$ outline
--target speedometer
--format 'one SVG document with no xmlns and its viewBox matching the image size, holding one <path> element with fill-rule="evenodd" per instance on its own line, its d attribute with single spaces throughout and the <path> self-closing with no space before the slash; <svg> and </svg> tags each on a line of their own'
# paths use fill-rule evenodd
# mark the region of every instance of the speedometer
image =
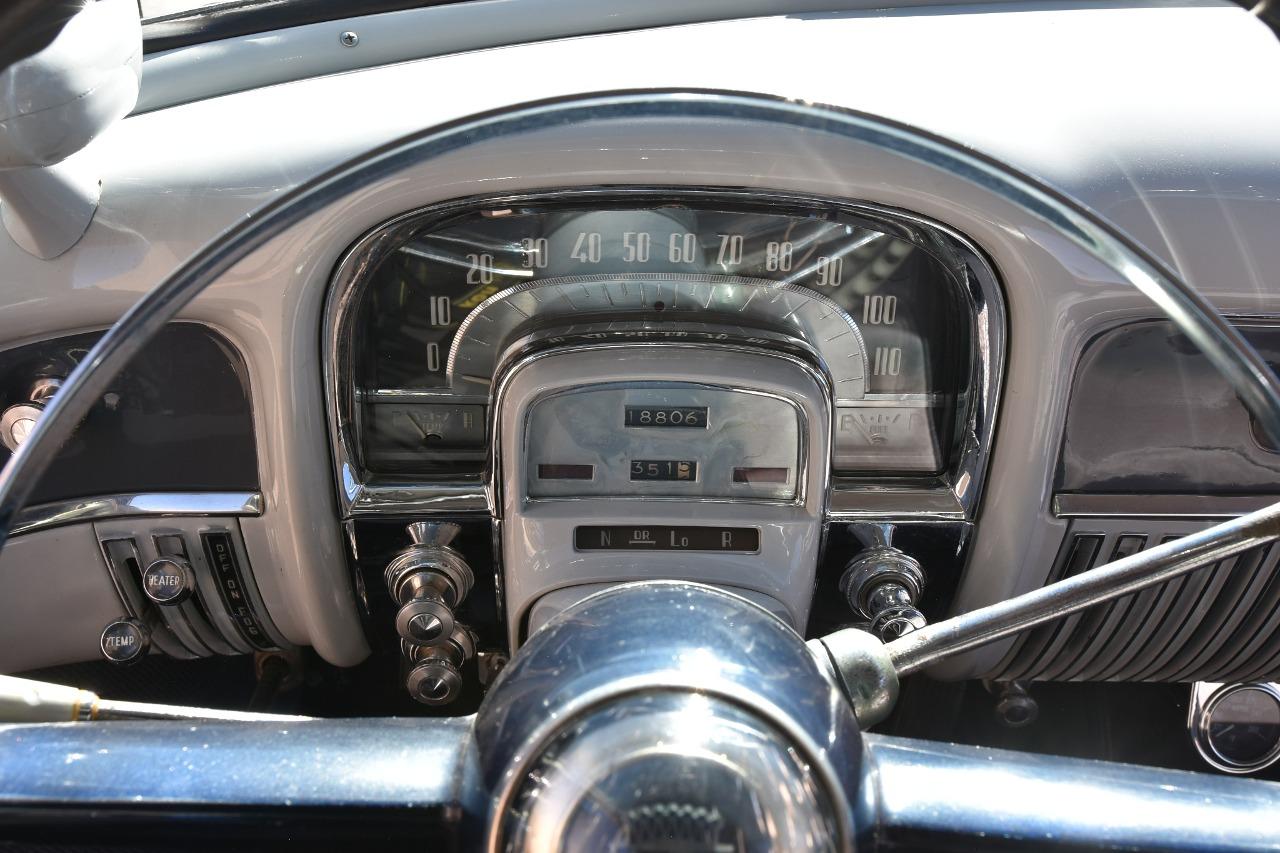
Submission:
<svg viewBox="0 0 1280 853">
<path fill-rule="evenodd" d="M 485 456 L 488 409 L 504 366 L 538 349 L 581 343 L 642 340 L 714 343 L 783 350 L 809 362 L 827 378 L 833 410 L 833 466 L 837 472 L 930 476 L 943 470 L 955 439 L 957 414 L 973 374 L 973 323 L 962 265 L 921 232 L 865 210 L 833 203 L 749 198 L 745 194 L 681 192 L 612 194 L 601 191 L 479 203 L 407 218 L 380 237 L 348 299 L 353 305 L 347 362 L 365 469 L 385 474 L 477 472 Z"/>
</svg>

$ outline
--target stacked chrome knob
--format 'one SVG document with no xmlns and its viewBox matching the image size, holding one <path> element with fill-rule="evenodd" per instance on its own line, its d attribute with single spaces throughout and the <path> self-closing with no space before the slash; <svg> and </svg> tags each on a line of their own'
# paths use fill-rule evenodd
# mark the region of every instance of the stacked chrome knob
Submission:
<svg viewBox="0 0 1280 853">
<path fill-rule="evenodd" d="M 415 700 L 430 705 L 441 705 L 453 701 L 461 690 L 463 682 L 461 667 L 475 655 L 475 637 L 467 627 L 458 624 L 448 638 L 441 642 L 429 645 L 418 645 L 402 640 L 402 654 L 410 666 L 406 681 L 407 690 Z"/>
<path fill-rule="evenodd" d="M 917 605 L 924 585 L 925 576 L 919 562 L 896 548 L 888 546 L 876 546 L 863 551 L 848 564 L 839 586 L 853 610 L 870 622 L 866 629 L 887 642 L 925 626 L 928 621 Z"/>
<path fill-rule="evenodd" d="M 475 654 L 474 640 L 469 629 L 457 622 L 453 611 L 464 601 L 474 584 L 474 574 L 462 556 L 451 544 L 461 530 L 458 524 L 418 522 L 407 526 L 412 544 L 396 556 L 385 569 L 384 578 L 391 597 L 399 606 L 395 622 L 397 632 L 402 639 L 402 652 L 410 668 L 407 683 L 410 694 L 419 701 L 434 705 L 445 704 L 455 699 L 462 685 L 461 666 Z"/>
</svg>

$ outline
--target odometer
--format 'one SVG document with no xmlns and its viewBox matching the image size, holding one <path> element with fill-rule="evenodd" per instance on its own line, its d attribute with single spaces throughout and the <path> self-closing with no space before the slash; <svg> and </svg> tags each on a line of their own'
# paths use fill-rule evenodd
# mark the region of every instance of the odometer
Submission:
<svg viewBox="0 0 1280 853">
<path fill-rule="evenodd" d="M 847 471 L 929 473 L 941 470 L 950 445 L 955 407 L 971 378 L 971 321 L 962 284 L 939 257 L 902 231 L 834 205 L 772 205 L 694 195 L 683 201 L 636 196 L 614 201 L 583 197 L 483 207 L 409 227 L 370 272 L 356 324 L 355 377 L 366 424 L 387 424 L 371 435 L 394 437 L 394 447 L 366 446 L 366 462 L 401 460 L 414 453 L 426 417 L 437 412 L 425 406 L 474 406 L 481 417 L 492 396 L 494 376 L 507 360 L 540 347 L 646 339 L 690 344 L 717 343 L 787 350 L 817 365 L 832 388 L 835 469 Z M 453 469 L 471 441 L 482 452 L 485 438 L 450 421 L 440 430 L 425 429 L 419 470 Z M 707 413 L 629 409 L 622 415 L 624 428 L 705 429 Z M 377 415 L 377 406 L 400 405 L 391 419 Z"/>
<path fill-rule="evenodd" d="M 628 427 L 646 428 L 650 427 L 663 428 L 690 428 L 705 429 L 708 424 L 708 408 L 702 407 L 625 406 L 624 411 L 624 424 Z"/>
</svg>

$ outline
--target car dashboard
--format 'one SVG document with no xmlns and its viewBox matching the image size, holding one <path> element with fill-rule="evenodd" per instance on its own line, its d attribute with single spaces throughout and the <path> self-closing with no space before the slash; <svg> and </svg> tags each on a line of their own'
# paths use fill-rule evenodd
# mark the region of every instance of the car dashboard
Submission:
<svg viewBox="0 0 1280 853">
<path fill-rule="evenodd" d="M 224 60 L 197 46 L 154 53 L 145 62 L 143 107 L 92 144 L 104 191 L 94 222 L 74 249 L 43 261 L 0 239 L 0 435 L 12 450 L 104 329 L 197 249 L 268 202 L 351 158 L 408 134 L 488 116 L 505 121 L 309 213 L 230 268 L 143 351 L 95 406 L 16 521 L 0 564 L 0 673 L 45 672 L 100 659 L 214 660 L 306 654 L 347 686 L 328 700 L 341 714 L 470 715 L 499 671 L 542 626 L 592 593 L 655 578 L 703 582 L 753 601 L 807 639 L 855 624 L 888 639 L 1197 531 L 1275 500 L 1280 457 L 1209 363 L 1143 294 L 980 183 L 946 174 L 919 151 L 877 149 L 840 129 L 867 114 L 951 140 L 1092 209 L 1199 288 L 1271 362 L 1280 361 L 1277 220 L 1280 111 L 1235 81 L 1274 78 L 1280 64 L 1276 35 L 1236 5 L 1140 3 L 1070 9 L 1009 2 L 978 7 L 805 12 L 630 30 L 384 62 L 383 27 L 464 14 L 466 3 L 321 24 L 330 72 L 201 92 L 246 50 L 287 50 L 249 36 L 229 39 Z M 929 670 L 927 684 L 991 684 L 1006 704 L 1028 685 L 1195 685 L 1192 746 L 1223 772 L 1265 772 L 1280 754 L 1280 721 L 1270 746 L 1241 758 L 1210 729 L 1224 690 L 1261 689 L 1280 673 L 1278 550 L 1261 549 L 954 658 Z M 904 708 L 894 731 L 933 731 Z M 197 61 L 208 75 L 181 88 Z"/>
</svg>

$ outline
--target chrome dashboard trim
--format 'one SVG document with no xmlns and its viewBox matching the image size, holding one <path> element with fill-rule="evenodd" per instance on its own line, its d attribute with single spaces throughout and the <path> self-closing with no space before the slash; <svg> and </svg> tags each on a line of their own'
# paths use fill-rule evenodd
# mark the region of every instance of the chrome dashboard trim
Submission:
<svg viewBox="0 0 1280 853">
<path fill-rule="evenodd" d="M 1233 518 L 1259 510 L 1275 502 L 1275 495 L 1116 494 L 1090 493 L 1063 493 L 1053 497 L 1053 514 L 1060 518 L 1112 518 L 1116 517 L 1190 519 Z"/>
<path fill-rule="evenodd" d="M 10 535 L 18 535 L 78 523 L 130 517 L 212 516 L 261 516 L 264 510 L 264 498 L 259 492 L 203 492 L 177 493 L 161 492 L 109 495 L 63 500 L 24 508 L 15 515 Z"/>
<path fill-rule="evenodd" d="M 372 479 L 362 467 L 356 431 L 359 399 L 402 401 L 445 399 L 455 402 L 494 402 L 461 398 L 437 389 L 355 389 L 351 341 L 360 298 L 376 265 L 399 246 L 406 233 L 469 210 L 543 203 L 633 201 L 648 197 L 674 198 L 692 204 L 735 203 L 757 209 L 818 206 L 871 221 L 876 227 L 925 249 L 947 268 L 969 307 L 972 360 L 967 392 L 958 402 L 949 468 L 938 478 L 895 478 L 892 488 L 883 488 L 885 478 L 829 475 L 832 488 L 826 517 L 833 522 L 881 517 L 950 521 L 975 519 L 989 460 L 1002 381 L 1007 330 L 1004 298 L 996 273 L 984 254 L 966 237 L 940 223 L 895 208 L 816 195 L 694 187 L 633 186 L 570 188 L 492 197 L 468 197 L 404 213 L 370 230 L 343 255 L 332 277 L 324 311 L 323 346 L 324 384 L 334 467 L 339 481 L 338 496 L 341 517 L 449 514 L 491 514 L 497 510 L 491 490 L 481 487 L 479 476 L 445 479 L 415 478 L 404 482 Z M 938 395 L 866 395 L 866 399 L 848 405 L 927 405 L 939 402 Z M 488 415 L 492 425 L 495 406 Z"/>
<path fill-rule="evenodd" d="M 914 521 L 966 521 L 968 517 L 965 506 L 950 488 L 944 487 L 928 489 L 869 486 L 862 487 L 852 484 L 834 481 L 828 504 L 828 521 L 838 522 L 875 520 Z"/>
</svg>

